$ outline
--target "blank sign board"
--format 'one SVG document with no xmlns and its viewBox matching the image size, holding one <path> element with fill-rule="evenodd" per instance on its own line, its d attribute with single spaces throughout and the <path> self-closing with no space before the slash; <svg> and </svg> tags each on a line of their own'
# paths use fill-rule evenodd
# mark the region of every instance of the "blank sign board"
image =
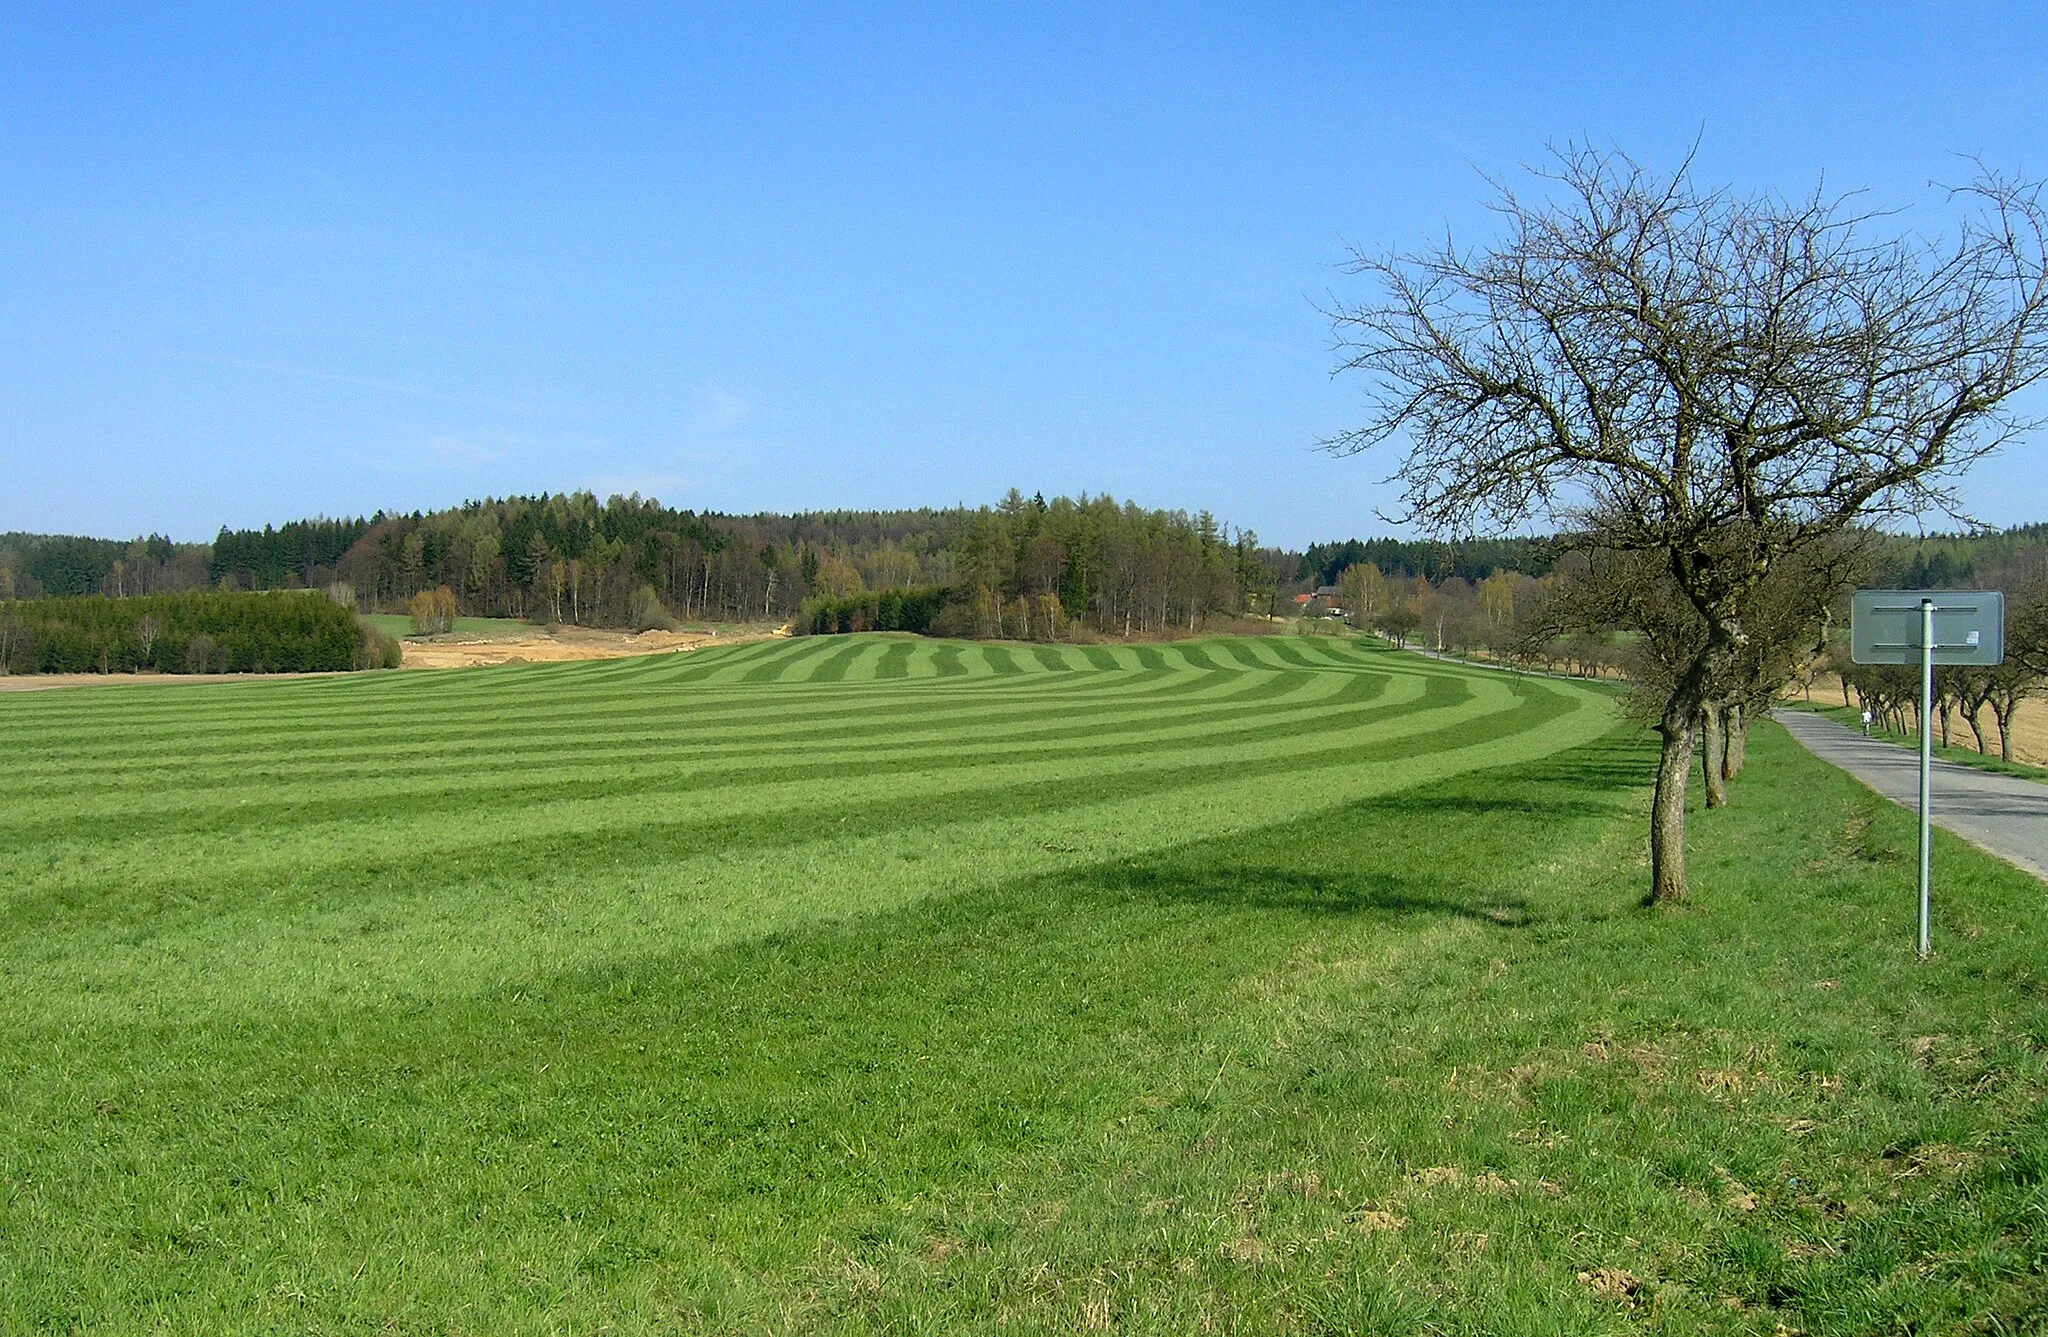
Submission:
<svg viewBox="0 0 2048 1337">
<path fill-rule="evenodd" d="M 1932 600 L 1934 607 L 1932 659 L 1936 665 L 1997 665 L 2003 660 L 2003 595 L 1996 591 L 1903 591 L 1865 590 L 1852 595 L 1851 640 L 1852 661 L 1858 664 L 1920 664 L 1922 655 L 1922 599 Z"/>
</svg>

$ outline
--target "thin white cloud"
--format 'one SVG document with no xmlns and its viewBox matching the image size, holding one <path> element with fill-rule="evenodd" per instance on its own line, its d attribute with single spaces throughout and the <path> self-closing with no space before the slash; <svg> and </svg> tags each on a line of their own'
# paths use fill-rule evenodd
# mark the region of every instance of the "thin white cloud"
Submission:
<svg viewBox="0 0 2048 1337">
<path fill-rule="evenodd" d="M 260 360 L 177 350 L 156 350 L 161 356 L 213 365 L 354 386 L 446 405 L 485 409 L 499 413 L 524 414 L 534 412 L 532 405 L 483 397 L 442 392 L 423 387 L 313 368 L 272 360 Z"/>
<path fill-rule="evenodd" d="M 503 448 L 453 436 L 441 435 L 428 438 L 425 444 L 426 453 L 437 463 L 449 467 L 495 463 L 503 459 L 506 453 Z"/>
<path fill-rule="evenodd" d="M 752 412 L 752 406 L 747 400 L 717 387 L 711 387 L 699 395 L 691 410 L 691 424 L 695 433 L 701 435 L 720 435 L 734 431 L 745 422 Z"/>
</svg>

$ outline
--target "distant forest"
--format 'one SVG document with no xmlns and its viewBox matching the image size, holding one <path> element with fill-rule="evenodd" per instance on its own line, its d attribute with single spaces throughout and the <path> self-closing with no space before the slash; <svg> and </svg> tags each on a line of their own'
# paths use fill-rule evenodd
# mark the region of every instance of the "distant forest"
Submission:
<svg viewBox="0 0 2048 1337">
<path fill-rule="evenodd" d="M 606 626 L 649 626 L 671 619 L 729 621 L 804 619 L 806 604 L 834 610 L 879 608 L 886 592 L 942 589 L 953 615 L 943 628 L 969 635 L 1044 636 L 1081 621 L 1123 633 L 1195 630 L 1217 618 L 1267 610 L 1299 560 L 1203 513 L 1149 510 L 1104 496 L 1046 499 L 1013 491 L 994 507 L 736 516 L 675 510 L 651 499 L 578 493 L 482 500 L 444 511 L 298 521 L 261 530 L 222 530 L 211 545 L 0 535 L 0 599 L 95 593 L 113 595 L 205 588 L 233 590 L 324 589 L 364 611 L 402 609 L 419 594 L 446 588 L 460 614 Z"/>
<path fill-rule="evenodd" d="M 1554 541 L 1548 538 L 1522 537 L 1505 539 L 1434 542 L 1384 538 L 1312 545 L 1298 560 L 1294 576 L 1296 583 L 1321 587 L 1335 585 L 1349 566 L 1372 563 L 1382 575 L 1438 581 L 1454 577 L 1475 583 L 1501 570 L 1536 576 L 1546 575 L 1554 567 Z"/>
<path fill-rule="evenodd" d="M 996 506 L 733 516 L 673 509 L 651 499 L 573 493 L 485 500 L 442 511 L 296 521 L 260 530 L 222 530 L 211 544 L 179 544 L 160 536 L 124 540 L 0 533 L 0 598 L 322 588 L 365 611 L 402 610 L 416 594 L 446 588 L 461 614 L 602 626 L 648 626 L 668 620 L 794 620 L 805 630 L 904 625 L 968 635 L 1046 638 L 1080 622 L 1111 634 L 1192 632 L 1221 619 L 1285 610 L 1291 596 L 1341 585 L 1349 568 L 1369 568 L 1386 579 L 1460 590 L 1499 576 L 1541 579 L 1553 570 L 1555 541 L 1544 537 L 1442 542 L 1382 538 L 1319 543 L 1300 553 L 1276 548 L 1207 514 L 1146 509 L 1105 496 L 1043 499 L 1013 490 Z M 1904 588 L 1966 586 L 2048 567 L 2048 524 L 1990 533 L 1887 538 L 1882 582 Z"/>
</svg>

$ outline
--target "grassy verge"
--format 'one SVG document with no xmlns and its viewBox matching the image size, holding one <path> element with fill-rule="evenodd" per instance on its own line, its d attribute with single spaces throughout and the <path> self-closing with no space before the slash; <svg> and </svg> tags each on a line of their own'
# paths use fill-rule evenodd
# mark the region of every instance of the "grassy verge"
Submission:
<svg viewBox="0 0 2048 1337">
<path fill-rule="evenodd" d="M 1939 833 L 1946 894 L 1932 963 L 1912 961 L 1911 819 L 1760 723 L 1732 808 L 1695 816 L 1696 905 L 1672 915 L 1639 910 L 1647 742 L 1627 729 L 1559 734 L 1568 690 L 1374 653 L 1361 662 L 1283 642 L 1080 652 L 1032 670 L 1019 651 L 820 639 L 687 657 L 370 684 L 249 684 L 212 714 L 168 691 L 114 743 L 65 744 L 67 713 L 126 709 L 141 691 L 8 708 L 25 796 L 0 822 L 0 1330 L 573 1332 L 2029 1332 L 2048 1322 L 2048 998 L 2041 885 Z M 657 777 L 712 761 L 701 796 L 741 791 L 719 840 L 668 823 Z M 151 807 L 152 745 L 198 757 L 189 804 Z M 1457 769 L 1456 742 L 1513 747 L 1505 722 L 1558 743 L 1503 767 Z M 1405 766 L 1402 739 L 1430 738 L 1431 768 L 1346 798 L 1343 777 Z M 316 778 L 262 752 L 271 718 L 324 760 Z M 205 864 L 153 881 L 144 854 L 216 850 Z M 1357 731 L 1348 770 L 1313 763 L 1326 729 Z M 608 828 L 607 775 L 655 826 Z M 555 774 L 489 770 L 510 747 L 554 758 Z M 274 866 L 240 855 L 253 828 L 293 847 Z M 511 737 L 469 739 L 450 721 L 528 719 Z M 369 757 L 379 783 L 356 792 L 325 772 Z M 78 785 L 109 791 L 104 820 L 76 816 Z M 942 773 L 933 740 L 983 761 Z"/>
<path fill-rule="evenodd" d="M 462 616 L 455 619 L 451 634 L 460 636 L 531 635 L 540 630 L 534 624 L 517 619 Z M 361 620 L 389 636 L 401 639 L 412 636 L 412 622 L 406 614 L 362 614 Z"/>
<path fill-rule="evenodd" d="M 2040 781 L 2048 781 L 2048 768 L 2007 761 L 1998 756 L 1978 752 L 1973 746 L 1958 745 L 1944 746 L 1937 742 L 1932 750 L 1938 759 L 1991 772 Z M 1788 699 L 1783 705 L 1821 715 L 1853 728 L 1862 729 L 1861 713 L 1854 708 Z M 1919 740 L 1917 734 L 1902 734 L 1873 725 L 1871 736 L 1918 752 Z M 1969 736 L 1965 725 L 1964 738 Z"/>
</svg>

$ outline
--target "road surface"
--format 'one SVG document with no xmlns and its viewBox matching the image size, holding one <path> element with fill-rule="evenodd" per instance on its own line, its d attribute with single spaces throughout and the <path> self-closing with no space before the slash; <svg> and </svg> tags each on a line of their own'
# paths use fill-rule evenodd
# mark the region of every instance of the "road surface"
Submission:
<svg viewBox="0 0 2048 1337">
<path fill-rule="evenodd" d="M 2048 881 L 2048 784 L 1980 770 L 1936 760 L 1931 771 L 1931 822 Z M 1771 716 L 1819 758 L 1839 767 L 1884 796 L 1912 809 L 1918 802 L 1918 752 L 1878 739 L 1866 738 L 1856 730 L 1803 710 L 1783 709 Z"/>
</svg>

